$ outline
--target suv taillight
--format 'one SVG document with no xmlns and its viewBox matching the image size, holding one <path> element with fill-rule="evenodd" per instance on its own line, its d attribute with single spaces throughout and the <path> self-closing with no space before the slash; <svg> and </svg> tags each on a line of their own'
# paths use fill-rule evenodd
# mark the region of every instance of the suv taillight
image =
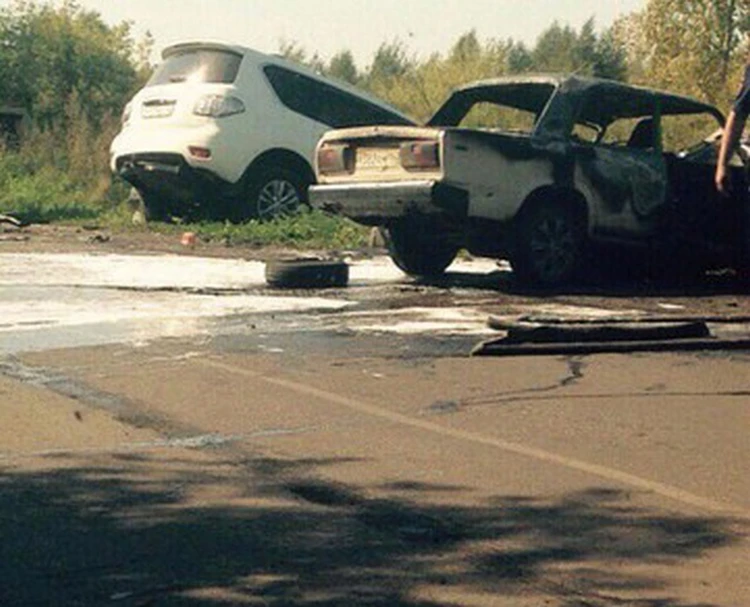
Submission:
<svg viewBox="0 0 750 607">
<path fill-rule="evenodd" d="M 400 147 L 400 162 L 404 169 L 411 170 L 417 170 L 438 168 L 440 166 L 439 155 L 439 144 L 436 142 L 430 142 L 419 141 L 403 143 Z"/>
<path fill-rule="evenodd" d="M 319 148 L 317 158 L 318 170 L 321 174 L 352 173 L 354 169 L 354 152 L 350 145 L 342 144 L 324 144 Z"/>
<path fill-rule="evenodd" d="M 245 112 L 245 107 L 243 102 L 236 97 L 220 95 L 205 95 L 196 102 L 193 109 L 193 113 L 200 116 L 219 118 L 234 115 Z"/>
</svg>

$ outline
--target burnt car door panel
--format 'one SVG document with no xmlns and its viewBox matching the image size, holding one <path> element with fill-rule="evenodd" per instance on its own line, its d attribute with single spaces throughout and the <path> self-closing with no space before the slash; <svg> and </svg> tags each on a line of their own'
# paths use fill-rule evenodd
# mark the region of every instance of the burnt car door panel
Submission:
<svg viewBox="0 0 750 607">
<path fill-rule="evenodd" d="M 653 232 L 658 227 L 658 217 L 666 202 L 667 178 L 664 159 L 658 151 L 599 145 L 593 148 L 593 153 L 577 154 L 579 171 L 577 175 L 576 186 L 585 195 L 594 211 L 591 218 L 591 232 L 596 235 L 621 239 L 642 238 L 644 234 Z"/>
</svg>

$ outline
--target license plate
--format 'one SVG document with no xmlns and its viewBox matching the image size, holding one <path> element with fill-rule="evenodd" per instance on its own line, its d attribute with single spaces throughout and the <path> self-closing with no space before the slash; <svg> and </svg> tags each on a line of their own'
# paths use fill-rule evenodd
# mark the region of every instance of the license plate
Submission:
<svg viewBox="0 0 750 607">
<path fill-rule="evenodd" d="M 173 114 L 175 107 L 174 103 L 152 103 L 146 102 L 141 109 L 141 115 L 144 119 L 161 118 L 169 117 Z"/>
<path fill-rule="evenodd" d="M 356 168 L 371 171 L 376 171 L 383 172 L 400 168 L 400 162 L 398 150 L 386 149 L 378 149 L 358 148 L 356 154 Z"/>
</svg>

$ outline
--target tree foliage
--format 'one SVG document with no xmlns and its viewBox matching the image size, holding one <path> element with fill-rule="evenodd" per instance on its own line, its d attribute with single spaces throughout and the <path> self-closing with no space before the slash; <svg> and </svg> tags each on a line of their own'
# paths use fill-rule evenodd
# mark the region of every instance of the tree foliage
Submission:
<svg viewBox="0 0 750 607">
<path fill-rule="evenodd" d="M 120 112 L 127 98 L 139 84 L 139 70 L 133 59 L 136 48 L 130 34 L 130 24 L 124 23 L 114 27 L 107 26 L 97 13 L 83 10 L 73 0 L 66 0 L 58 10 L 49 4 L 19 1 L 0 11 L 0 94 L 4 99 L 22 106 L 34 117 L 38 124 L 48 128 L 67 120 L 66 108 L 72 97 L 76 97 L 87 118 L 97 123 L 108 115 Z"/>
<path fill-rule="evenodd" d="M 112 27 L 105 24 L 97 13 L 83 10 L 73 0 L 66 0 L 58 7 L 45 3 L 18 0 L 0 11 L 0 94 L 3 105 L 20 106 L 31 116 L 32 124 L 25 135 L 19 158 L 1 155 L 0 175 L 5 183 L 18 184 L 3 192 L 3 208 L 24 207 L 23 200 L 34 197 L 35 185 L 40 199 L 64 194 L 71 204 L 77 205 L 105 200 L 112 187 L 108 166 L 108 146 L 119 125 L 119 116 L 127 100 L 142 83 L 148 72 L 147 59 L 152 41 L 148 37 L 138 45 L 133 41 L 129 22 Z M 50 188 L 53 183 L 65 184 L 64 188 Z M 55 206 L 64 201 L 50 201 Z"/>
<path fill-rule="evenodd" d="M 556 22 L 541 35 L 532 54 L 532 66 L 537 71 L 570 72 L 588 76 L 625 80 L 627 74 L 626 58 L 624 51 L 608 31 L 598 36 L 593 18 L 585 23 L 579 32 L 569 26 L 562 27 Z"/>
<path fill-rule="evenodd" d="M 592 18 L 579 31 L 555 23 L 542 34 L 533 49 L 513 39 L 496 39 L 480 40 L 474 29 L 459 37 L 445 54 L 435 53 L 421 60 L 411 53 L 405 43 L 398 39 L 382 43 L 375 53 L 371 64 L 362 71 L 357 67 L 349 50 L 340 51 L 327 63 L 316 54 L 310 59 L 304 50 L 293 44 L 283 44 L 281 51 L 286 57 L 308 65 L 324 74 L 359 85 L 393 104 L 418 120 L 427 120 L 451 90 L 470 81 L 528 72 L 575 72 L 580 74 L 624 80 L 627 76 L 626 53 L 619 40 L 608 31 L 598 35 Z"/>
<path fill-rule="evenodd" d="M 348 50 L 344 50 L 333 56 L 330 61 L 327 68 L 327 73 L 333 77 L 352 84 L 358 84 L 360 80 L 360 75 L 357 68 L 352 52 Z"/>
<path fill-rule="evenodd" d="M 744 41 L 750 29 L 750 0 L 650 0 L 644 10 L 627 17 L 615 26 L 616 34 L 627 49 L 629 62 L 639 81 L 657 87 L 689 94 L 716 103 L 724 103 L 735 88 L 739 73 L 746 60 L 748 49 Z"/>
</svg>

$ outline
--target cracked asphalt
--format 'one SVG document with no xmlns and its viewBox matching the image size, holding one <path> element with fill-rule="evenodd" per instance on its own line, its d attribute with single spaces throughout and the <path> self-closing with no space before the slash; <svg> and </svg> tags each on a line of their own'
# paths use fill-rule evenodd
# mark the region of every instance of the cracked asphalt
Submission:
<svg viewBox="0 0 750 607">
<path fill-rule="evenodd" d="M 456 272 L 441 284 L 425 285 L 397 278 L 332 293 L 288 293 L 290 299 L 341 301 L 344 307 L 276 308 L 261 314 L 215 309 L 189 331 L 164 331 L 142 319 L 117 320 L 129 306 L 106 299 L 113 318 L 65 326 L 13 326 L 14 318 L 3 318 L 0 339 L 7 338 L 0 361 L 0 599 L 1 605 L 300 605 L 636 607 L 743 607 L 750 595 L 750 482 L 748 352 L 732 351 L 497 357 L 469 357 L 472 346 L 489 335 L 482 316 L 554 315 L 559 318 L 660 315 L 711 318 L 714 333 L 745 335 L 746 297 L 728 282 L 712 278 L 694 292 L 622 285 L 560 293 L 517 293 L 503 268 L 480 274 Z M 24 299 L 30 321 L 60 322 L 59 280 Z M 180 325 L 179 305 L 203 314 L 202 298 L 217 296 L 177 290 L 161 301 Z M 116 293 L 141 312 L 166 294 L 150 288 Z M 21 295 L 18 279 L 6 280 L 0 303 L 11 311 Z M 241 297 L 267 297 L 261 286 L 242 289 Z M 76 286 L 77 306 L 90 293 Z M 100 256 L 124 251 L 83 251 Z"/>
</svg>

